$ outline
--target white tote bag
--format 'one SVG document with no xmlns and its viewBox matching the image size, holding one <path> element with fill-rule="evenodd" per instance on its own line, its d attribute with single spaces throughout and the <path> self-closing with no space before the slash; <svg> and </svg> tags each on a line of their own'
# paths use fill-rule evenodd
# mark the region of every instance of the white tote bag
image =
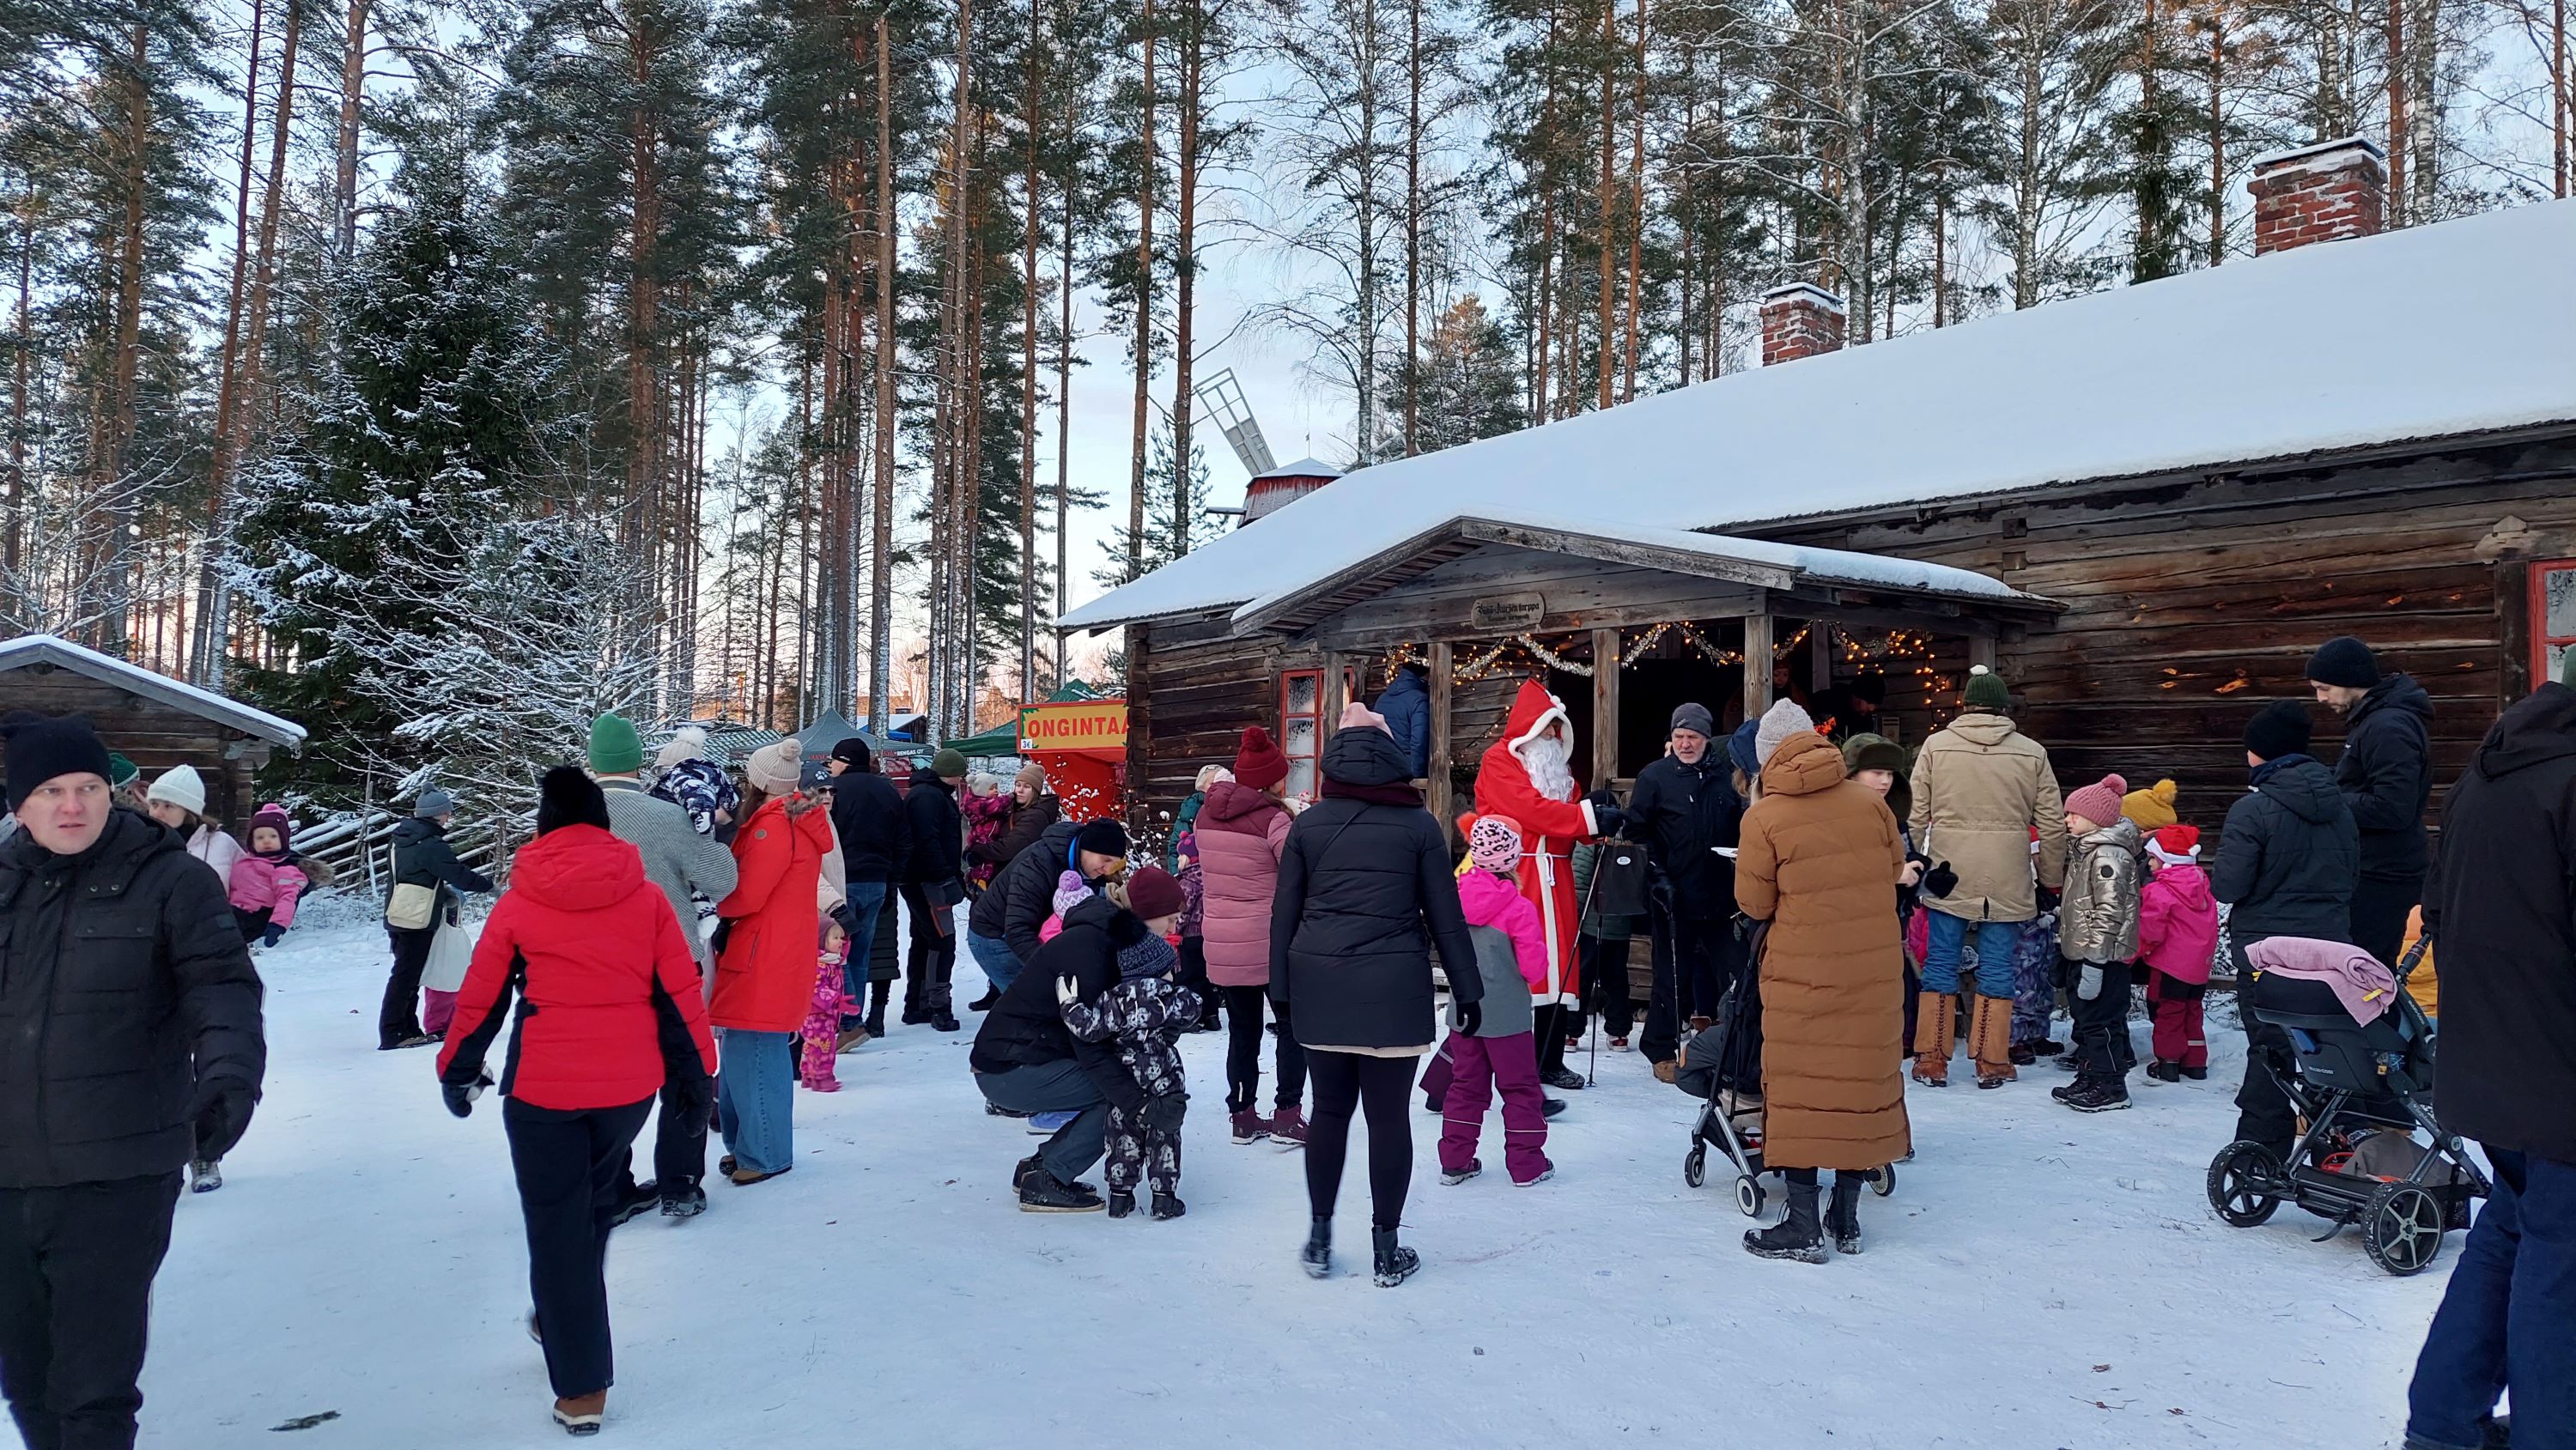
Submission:
<svg viewBox="0 0 2576 1450">
<path fill-rule="evenodd" d="M 433 938 L 420 985 L 427 990 L 454 992 L 460 989 L 466 976 L 474 948 L 473 935 L 453 920 L 442 922 Z"/>
</svg>

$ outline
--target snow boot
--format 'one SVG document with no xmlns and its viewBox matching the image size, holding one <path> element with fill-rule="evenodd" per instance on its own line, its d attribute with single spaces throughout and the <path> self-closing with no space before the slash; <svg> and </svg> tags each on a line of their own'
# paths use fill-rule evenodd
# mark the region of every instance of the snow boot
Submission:
<svg viewBox="0 0 2576 1450">
<path fill-rule="evenodd" d="M 908 997 L 899 1017 L 900 1024 L 909 1026 L 928 1024 L 930 1016 L 918 997 Z"/>
<path fill-rule="evenodd" d="M 1565 1100 L 1542 1096 L 1542 1119 L 1553 1119 L 1566 1109 Z"/>
<path fill-rule="evenodd" d="M 2029 1044 L 2033 1053 L 2038 1056 L 2059 1056 L 2067 1051 L 2066 1045 L 2043 1037 Z"/>
<path fill-rule="evenodd" d="M 1301 1149 L 1307 1144 L 1308 1127 L 1300 1105 L 1278 1107 L 1269 1122 L 1269 1138 L 1284 1151 Z"/>
<path fill-rule="evenodd" d="M 1813 1183 L 1792 1183 L 1787 1186 L 1788 1212 L 1781 1222 L 1765 1230 L 1747 1231 L 1743 1239 L 1746 1250 L 1758 1257 L 1821 1264 L 1827 1260 L 1818 1212 L 1819 1186 Z"/>
<path fill-rule="evenodd" d="M 1012 1177 L 1012 1186 L 1016 1190 L 1026 1181 L 1031 1174 L 1039 1170 L 1043 1165 L 1042 1155 L 1034 1154 L 1017 1162 Z"/>
<path fill-rule="evenodd" d="M 1979 1088 L 1995 1088 L 2016 1080 L 2017 1073 L 2010 1059 L 2010 1020 L 2013 1004 L 2011 997 L 1990 996 L 1980 993 L 1977 998 L 1972 1020 L 1971 1047 Z"/>
<path fill-rule="evenodd" d="M 1527 1179 L 1514 1179 L 1515 1187 L 1527 1188 L 1551 1180 L 1555 1175 L 1555 1168 L 1551 1165 L 1541 1169 L 1538 1173 Z"/>
<path fill-rule="evenodd" d="M 1083 1213 L 1100 1211 L 1105 1205 L 1098 1193 L 1081 1184 L 1068 1184 L 1054 1178 L 1050 1172 L 1041 1168 L 1022 1180 L 1019 1191 L 1020 1208 L 1023 1212 L 1044 1213 Z"/>
<path fill-rule="evenodd" d="M 2010 1059 L 2016 1067 L 2035 1065 L 2038 1056 L 2028 1042 L 2015 1042 L 2010 1049 Z"/>
<path fill-rule="evenodd" d="M 1824 1219 L 1824 1228 L 1833 1239 L 1836 1251 L 1846 1255 L 1857 1255 L 1862 1252 L 1862 1239 L 1857 1213 L 1862 1181 L 1857 1175 L 1837 1171 Z"/>
<path fill-rule="evenodd" d="M 1300 1251 L 1300 1264 L 1309 1278 L 1322 1279 L 1331 1272 L 1331 1218 L 1318 1217 L 1311 1220 L 1310 1237 Z"/>
<path fill-rule="evenodd" d="M 209 1160 L 195 1160 L 190 1164 L 190 1193 L 205 1193 L 218 1190 L 224 1185 L 219 1164 Z"/>
<path fill-rule="evenodd" d="M 1914 1082 L 1931 1087 L 1945 1087 L 1955 1029 L 1956 995 L 1925 990 L 1919 994 L 1915 1057 L 1911 1075 Z"/>
<path fill-rule="evenodd" d="M 948 1007 L 942 1005 L 929 1017 L 929 1024 L 937 1031 L 945 1033 L 953 1033 L 961 1030 L 961 1024 Z"/>
<path fill-rule="evenodd" d="M 1580 1075 L 1562 1066 L 1541 1074 L 1542 1085 L 1563 1090 L 1582 1090 L 1586 1085 L 1586 1080 Z"/>
<path fill-rule="evenodd" d="M 1443 1169 L 1440 1176 L 1440 1182 L 1445 1186 L 1456 1186 L 1479 1176 L 1482 1170 L 1481 1160 L 1471 1159 L 1464 1167 L 1457 1169 Z"/>
<path fill-rule="evenodd" d="M 1238 1145 L 1246 1145 L 1271 1136 L 1271 1123 L 1249 1107 L 1230 1113 L 1231 1141 Z"/>
<path fill-rule="evenodd" d="M 2184 1079 L 2192 1081 L 2207 1081 L 2209 1074 L 2208 1068 L 2204 1066 L 2192 1066 L 2186 1065 L 2180 1068 L 2181 1075 Z"/>
<path fill-rule="evenodd" d="M 864 1026 L 871 1037 L 881 1039 L 886 1035 L 885 1018 L 891 992 L 891 982 L 880 981 L 872 984 L 870 1008 L 866 1016 Z"/>
<path fill-rule="evenodd" d="M 1183 1216 L 1186 1212 L 1186 1205 L 1176 1194 L 1157 1192 L 1152 1195 L 1150 1215 L 1154 1221 L 1166 1221 Z"/>
<path fill-rule="evenodd" d="M 702 1186 L 691 1185 L 683 1189 L 661 1195 L 660 1212 L 665 1217 L 675 1219 L 689 1219 L 704 1213 L 707 1206 L 707 1198 Z"/>
<path fill-rule="evenodd" d="M 2150 1081 L 2177 1085 L 2182 1079 L 2182 1070 L 2179 1064 L 2160 1060 L 2149 1064 L 2146 1070 L 2146 1076 Z"/>
<path fill-rule="evenodd" d="M 863 1026 L 849 1028 L 840 1032 L 835 1040 L 834 1052 L 836 1056 L 855 1051 L 871 1039 L 871 1033 Z"/>
<path fill-rule="evenodd" d="M 1399 1285 L 1419 1270 L 1420 1260 L 1416 1251 L 1399 1244 L 1397 1230 L 1376 1229 L 1372 1231 L 1374 1272 L 1374 1283 L 1380 1287 L 1393 1287 Z"/>
<path fill-rule="evenodd" d="M 1666 1059 L 1653 1063 L 1652 1074 L 1657 1081 L 1668 1085 L 1675 1084 L 1679 1068 L 1678 1060 Z"/>
<path fill-rule="evenodd" d="M 1112 1189 L 1107 1198 L 1107 1215 L 1113 1219 L 1123 1219 L 1132 1215 L 1136 1208 L 1135 1196 L 1131 1190 Z"/>
<path fill-rule="evenodd" d="M 659 1206 L 661 1196 L 655 1183 L 648 1181 L 631 1185 L 624 1198 L 613 1212 L 610 1221 L 610 1227 L 620 1226 L 654 1210 Z"/>
<path fill-rule="evenodd" d="M 985 994 L 968 1004 L 967 1010 L 971 1012 L 988 1012 L 998 1000 L 1000 993 L 998 988 L 989 987 Z"/>
<path fill-rule="evenodd" d="M 587 1395 L 554 1401 L 552 1418 L 570 1435 L 587 1437 L 599 1433 L 603 1426 L 606 1395 L 604 1390 Z"/>
<path fill-rule="evenodd" d="M 2066 1106 L 2079 1112 L 2092 1113 L 2128 1109 L 2132 1102 L 2121 1081 L 2080 1078 L 2073 1084 L 2056 1090 L 2051 1095 Z"/>
<path fill-rule="evenodd" d="M 2065 1054 L 2054 1059 L 2054 1064 L 2059 1070 L 2072 1073 L 2081 1071 L 2082 1065 L 2080 1055 L 2074 1054 Z"/>
</svg>

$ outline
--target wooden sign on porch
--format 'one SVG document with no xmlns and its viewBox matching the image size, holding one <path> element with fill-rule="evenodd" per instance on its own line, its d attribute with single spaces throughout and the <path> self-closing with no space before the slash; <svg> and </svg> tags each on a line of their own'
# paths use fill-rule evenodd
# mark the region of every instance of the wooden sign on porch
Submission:
<svg viewBox="0 0 2576 1450">
<path fill-rule="evenodd" d="M 1470 627 L 1479 633 L 1513 633 L 1537 627 L 1545 615 L 1544 597 L 1538 592 L 1519 592 L 1474 599 L 1470 609 Z"/>
</svg>

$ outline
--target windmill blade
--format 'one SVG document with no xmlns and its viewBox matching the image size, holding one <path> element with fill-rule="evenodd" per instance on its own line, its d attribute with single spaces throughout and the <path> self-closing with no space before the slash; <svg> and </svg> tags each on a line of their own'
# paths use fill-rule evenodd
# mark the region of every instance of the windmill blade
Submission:
<svg viewBox="0 0 2576 1450">
<path fill-rule="evenodd" d="M 1231 370 L 1224 368 L 1195 385 L 1193 393 L 1204 413 L 1215 419 L 1232 450 L 1252 477 L 1272 471 L 1277 466 L 1266 440 Z"/>
</svg>

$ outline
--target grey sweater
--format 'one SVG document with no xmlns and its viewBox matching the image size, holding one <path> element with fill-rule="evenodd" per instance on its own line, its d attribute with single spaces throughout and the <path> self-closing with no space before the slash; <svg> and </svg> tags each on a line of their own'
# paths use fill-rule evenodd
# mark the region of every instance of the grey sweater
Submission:
<svg viewBox="0 0 2576 1450">
<path fill-rule="evenodd" d="M 718 903 L 733 891 L 737 881 L 737 865 L 729 850 L 695 831 L 688 812 L 677 804 L 648 795 L 637 780 L 616 778 L 600 780 L 613 834 L 638 848 L 648 879 L 665 894 L 702 969 L 708 964 L 692 891 Z"/>
</svg>

